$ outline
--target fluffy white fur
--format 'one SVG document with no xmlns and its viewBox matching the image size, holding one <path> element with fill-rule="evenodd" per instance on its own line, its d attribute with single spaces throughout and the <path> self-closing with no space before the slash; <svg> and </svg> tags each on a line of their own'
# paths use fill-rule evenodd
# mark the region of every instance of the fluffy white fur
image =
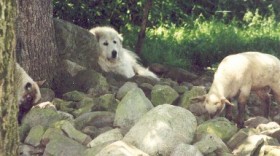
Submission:
<svg viewBox="0 0 280 156">
<path fill-rule="evenodd" d="M 40 90 L 38 85 L 25 71 L 18 63 L 16 63 L 15 76 L 15 82 L 17 98 L 19 105 L 26 104 L 27 101 L 32 102 L 28 104 L 34 104 L 38 102 L 41 98 L 41 95 Z M 28 99 L 28 98 L 32 100 L 31 101 L 29 100 Z"/>
<path fill-rule="evenodd" d="M 159 78 L 152 72 L 148 69 L 140 65 L 137 61 L 139 58 L 136 54 L 124 48 L 123 49 L 122 43 L 123 39 L 121 35 L 114 29 L 110 27 L 104 26 L 102 27 L 96 27 L 91 29 L 90 32 L 95 35 L 100 46 L 100 50 L 101 50 L 98 62 L 101 68 L 106 72 L 113 72 L 122 75 L 127 78 L 131 78 L 137 74 L 141 76 L 153 78 L 157 80 L 159 80 Z"/>
<path fill-rule="evenodd" d="M 219 65 L 214 77 L 212 85 L 207 95 L 205 100 L 205 104 L 206 108 L 210 114 L 214 114 L 217 111 L 222 111 L 226 104 L 233 105 L 227 99 L 235 98 L 238 94 L 238 103 L 246 103 L 251 91 L 259 91 L 267 93 L 267 87 L 271 88 L 275 96 L 275 99 L 280 102 L 280 84 L 279 80 L 280 76 L 280 63 L 279 59 L 274 56 L 268 54 L 257 52 L 242 52 L 244 53 L 235 54 L 225 57 Z"/>
<path fill-rule="evenodd" d="M 246 104 L 251 92 L 254 91 L 259 97 L 263 104 L 264 117 L 269 118 L 270 102 L 270 91 L 272 91 L 275 100 L 280 104 L 280 60 L 274 56 L 268 54 L 257 52 L 242 52 L 244 53 L 235 54 L 225 57 L 219 65 L 217 70 L 215 73 L 213 82 L 208 94 L 198 98 L 204 99 L 204 103 L 205 107 L 209 114 L 213 117 L 219 114 L 226 108 L 226 116 L 228 119 L 232 119 L 232 112 L 231 110 L 233 105 L 229 100 L 236 98 L 238 102 L 238 110 L 237 123 L 239 127 L 244 127 L 244 120 L 245 108 Z"/>
</svg>

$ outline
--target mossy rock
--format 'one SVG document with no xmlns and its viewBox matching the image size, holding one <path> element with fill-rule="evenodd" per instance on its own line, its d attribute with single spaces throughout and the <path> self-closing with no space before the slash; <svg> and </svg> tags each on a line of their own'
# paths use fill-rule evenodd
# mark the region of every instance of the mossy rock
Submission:
<svg viewBox="0 0 280 156">
<path fill-rule="evenodd" d="M 225 118 L 223 117 L 219 117 L 211 120 L 209 120 L 201 124 L 197 127 L 197 133 L 204 133 L 213 134 L 217 136 L 223 140 L 225 142 L 229 140 L 237 131 L 238 129 L 236 125 Z"/>
<path fill-rule="evenodd" d="M 167 85 L 155 85 L 152 90 L 151 93 L 151 101 L 153 104 L 155 106 L 163 104 L 172 104 L 179 96 L 179 95 L 174 89 Z"/>
</svg>

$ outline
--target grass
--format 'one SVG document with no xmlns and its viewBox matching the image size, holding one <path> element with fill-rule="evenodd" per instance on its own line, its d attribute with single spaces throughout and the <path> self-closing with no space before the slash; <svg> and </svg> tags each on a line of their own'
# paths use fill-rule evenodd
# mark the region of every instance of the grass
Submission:
<svg viewBox="0 0 280 156">
<path fill-rule="evenodd" d="M 218 63 L 226 56 L 233 53 L 249 51 L 259 51 L 272 54 L 280 57 L 280 53 L 278 49 L 280 49 L 280 24 L 269 18 L 259 18 L 256 20 L 253 16 L 251 20 L 247 20 L 242 23 L 234 21 L 230 23 L 226 24 L 224 22 L 216 20 L 207 21 L 198 19 L 182 27 L 170 26 L 166 27 L 162 26 L 157 28 L 148 29 L 141 57 L 144 63 L 159 63 L 189 69 L 193 67 L 200 67 L 202 68 L 211 66 Z M 123 31 L 125 40 L 124 45 L 133 49 L 137 38 L 137 29 L 130 26 L 131 27 L 126 27 L 127 29 Z"/>
</svg>

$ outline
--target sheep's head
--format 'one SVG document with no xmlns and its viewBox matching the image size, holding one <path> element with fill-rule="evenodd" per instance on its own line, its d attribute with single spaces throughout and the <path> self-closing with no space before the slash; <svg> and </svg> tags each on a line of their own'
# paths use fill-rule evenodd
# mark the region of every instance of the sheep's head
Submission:
<svg viewBox="0 0 280 156">
<path fill-rule="evenodd" d="M 220 114 L 224 109 L 226 104 L 233 106 L 233 104 L 228 101 L 225 97 L 220 97 L 214 94 L 209 94 L 205 95 L 198 97 L 192 99 L 196 99 L 203 100 L 204 102 L 204 104 L 205 108 L 211 117 L 211 118 L 215 117 L 215 116 Z"/>
<path fill-rule="evenodd" d="M 204 105 L 206 109 L 210 115 L 212 117 L 220 113 L 224 108 L 225 107 L 224 104 L 220 98 L 215 95 L 207 95 L 204 102 Z"/>
<path fill-rule="evenodd" d="M 41 98 L 41 95 L 39 87 L 40 86 L 46 81 L 44 79 L 43 81 L 39 81 L 37 82 L 31 81 L 26 83 L 23 88 L 19 88 L 18 91 L 18 100 L 19 110 L 18 117 L 18 121 L 20 124 L 23 117 L 34 105 L 38 103 Z"/>
<path fill-rule="evenodd" d="M 41 96 L 38 84 L 35 82 L 27 82 L 24 87 L 24 91 L 21 96 L 20 94 L 19 105 L 21 107 L 30 107 L 30 108 L 36 103 L 40 100 Z"/>
</svg>

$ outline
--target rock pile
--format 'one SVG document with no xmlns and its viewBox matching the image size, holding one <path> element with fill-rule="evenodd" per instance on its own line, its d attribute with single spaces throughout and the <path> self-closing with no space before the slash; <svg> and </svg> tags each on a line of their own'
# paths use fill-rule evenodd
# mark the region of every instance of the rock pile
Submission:
<svg viewBox="0 0 280 156">
<path fill-rule="evenodd" d="M 161 156 L 200 156 L 204 155 L 213 156 L 247 155 L 276 156 L 280 154 L 280 126 L 277 122 L 279 118 L 277 111 L 271 115 L 271 120 L 256 116 L 261 108 L 256 96 L 251 96 L 247 112 L 246 128 L 238 129 L 233 121 L 229 121 L 223 117 L 209 119 L 202 103 L 198 101 L 192 101 L 191 98 L 206 94 L 211 80 L 211 75 L 207 74 L 198 76 L 193 74 L 188 78 L 185 70 L 171 70 L 184 73 L 176 75 L 185 75 L 179 81 L 175 78 L 165 76 L 158 82 L 142 77 L 135 77 L 128 80 L 114 74 L 101 72 L 94 64 L 94 59 L 88 51 L 97 48 L 87 42 L 95 42 L 83 29 L 61 21 L 56 20 L 57 38 L 63 62 L 61 78 L 55 92 L 47 88 L 42 88 L 42 102 L 49 101 L 54 107 L 48 105 L 43 108 L 35 107 L 26 114 L 20 126 L 20 155 L 25 156 L 41 155 L 68 156 L 115 156 L 119 155 L 134 156 L 142 155 Z M 278 105 L 272 104 L 272 110 L 280 110 Z M 78 40 L 79 34 L 84 34 L 83 40 Z"/>
</svg>

